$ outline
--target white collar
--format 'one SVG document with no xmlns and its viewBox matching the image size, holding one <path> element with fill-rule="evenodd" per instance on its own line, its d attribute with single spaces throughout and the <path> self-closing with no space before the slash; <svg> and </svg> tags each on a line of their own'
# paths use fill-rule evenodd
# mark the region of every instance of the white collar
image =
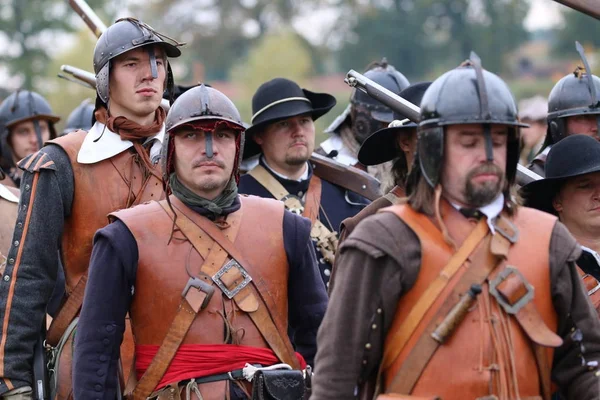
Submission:
<svg viewBox="0 0 600 400">
<path fill-rule="evenodd" d="M 5 185 L 1 184 L 0 185 L 0 198 L 2 198 L 6 200 L 14 203 L 18 203 L 19 201 L 19 197 L 9 190 Z"/>
<path fill-rule="evenodd" d="M 592 255 L 596 261 L 596 262 L 600 267 L 600 256 L 597 252 L 592 249 L 585 246 L 581 245 L 582 250 Z"/>
<path fill-rule="evenodd" d="M 77 161 L 82 164 L 93 164 L 110 158 L 128 149 L 134 145 L 130 140 L 122 140 L 119 135 L 111 131 L 97 120 L 87 134 L 78 153 Z M 161 129 L 155 136 L 145 139 L 144 144 L 156 140 L 150 150 L 150 158 L 153 163 L 157 163 L 160 157 L 162 144 L 165 133 L 165 126 L 164 123 Z"/>
<path fill-rule="evenodd" d="M 502 211 L 504 207 L 504 196 L 501 192 L 492 202 L 482 207 L 478 208 L 479 211 L 487 217 L 487 222 L 491 232 L 495 235 L 495 228 L 493 222 L 499 215 Z M 451 202 L 451 203 L 455 209 L 460 210 L 460 206 L 456 204 Z"/>
<path fill-rule="evenodd" d="M 272 168 L 269 166 L 265 158 L 261 157 L 262 160 L 267 168 L 274 174 L 279 177 L 283 179 L 300 182 L 307 180 L 309 175 L 309 170 L 308 163 L 305 164 L 305 170 L 303 174 L 297 179 L 293 179 L 286 176 L 277 172 Z"/>
</svg>

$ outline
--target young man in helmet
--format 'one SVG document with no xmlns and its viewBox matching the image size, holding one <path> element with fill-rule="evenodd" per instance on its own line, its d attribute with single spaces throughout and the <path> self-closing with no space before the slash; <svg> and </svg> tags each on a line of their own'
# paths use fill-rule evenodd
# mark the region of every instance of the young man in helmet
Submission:
<svg viewBox="0 0 600 400">
<path fill-rule="evenodd" d="M 54 125 L 61 118 L 54 115 L 48 101 L 38 93 L 26 90 L 17 90 L 0 103 L 0 118 L 2 149 L 2 162 L 1 166 L 7 173 L 15 187 L 19 187 L 23 171 L 16 167 L 17 163 L 22 159 L 36 152 L 49 140 L 57 137 Z"/>
<path fill-rule="evenodd" d="M 339 227 L 342 220 L 359 212 L 369 201 L 360 196 L 315 175 L 309 161 L 315 147 L 315 132 L 314 121 L 329 111 L 335 104 L 335 97 L 325 93 L 316 93 L 299 87 L 297 83 L 284 78 L 276 78 L 261 85 L 253 96 L 252 103 L 253 114 L 251 127 L 246 131 L 247 137 L 245 158 L 260 154 L 258 165 L 240 179 L 240 192 L 268 198 L 275 198 L 282 201 L 288 209 L 311 219 L 314 227 L 311 234 L 316 249 L 323 281 L 327 283 L 330 277 L 338 240 Z"/>
<path fill-rule="evenodd" d="M 131 316 L 136 342 L 136 370 L 139 381 L 133 393 L 134 399 L 161 398 L 187 392 L 188 399 L 246 399 L 253 388 L 247 375 L 257 363 L 265 367 L 284 362 L 296 369 L 312 364 L 316 347 L 316 332 L 325 311 L 327 296 L 317 268 L 310 238 L 310 221 L 284 210 L 283 204 L 274 200 L 238 195 L 239 165 L 243 147 L 244 127 L 237 109 L 227 97 L 215 89 L 201 85 L 182 94 L 173 104 L 166 121 L 167 130 L 161 163 L 169 197 L 159 202 L 153 202 L 111 214 L 113 223 L 96 233 L 88 283 L 77 335 L 75 355 L 75 398 L 115 399 L 118 351 L 127 312 Z M 295 354 L 287 334 L 288 326 L 294 330 L 296 348 L 301 355 Z M 294 379 L 298 389 L 303 389 L 302 372 L 296 371 Z M 101 366 L 97 364 L 98 354 L 107 355 Z M 102 393 L 96 392 L 95 387 L 103 387 Z M 106 291 L 114 293 L 106 300 Z M 111 327 L 109 335 L 104 327 Z"/>
<path fill-rule="evenodd" d="M 584 134 L 600 140 L 599 128 L 600 124 L 600 78 L 583 68 L 577 67 L 573 73 L 565 76 L 557 82 L 551 91 L 548 99 L 547 134 L 540 152 L 531 163 L 528 168 L 544 177 L 544 167 L 546 158 L 551 146 L 569 135 L 578 134 Z M 582 54 L 583 64 L 587 66 L 588 62 Z"/>
<path fill-rule="evenodd" d="M 389 207 L 361 222 L 341 246 L 337 261 L 341 266 L 319 334 L 312 399 L 337 399 L 372 394 L 377 383 L 379 399 L 407 398 L 456 400 L 494 398 L 498 399 L 551 398 L 553 380 L 567 399 L 596 399 L 600 394 L 596 367 L 600 356 L 600 323 L 586 296 L 574 265 L 581 251 L 564 226 L 550 215 L 515 205 L 508 190 L 514 181 L 519 154 L 519 124 L 515 102 L 506 84 L 497 76 L 482 69 L 475 54 L 472 60 L 434 80 L 422 99 L 415 166 L 408 177 L 407 203 Z"/>
<path fill-rule="evenodd" d="M 148 26 L 134 19 L 117 20 L 98 40 L 94 53 L 94 68 L 97 80 L 96 121 L 89 132 L 77 131 L 52 141 L 38 152 L 23 159 L 18 165 L 23 171 L 21 203 L 6 267 L 0 286 L 0 320 L 2 324 L 0 347 L 0 397 L 22 396 L 22 392 L 31 392 L 33 349 L 43 322 L 60 261 L 64 268 L 67 297 L 48 330 L 46 344 L 56 346 L 80 309 L 86 283 L 93 233 L 107 224 L 107 213 L 164 196 L 161 177 L 157 167 L 164 131 L 165 112 L 159 106 L 164 92 L 173 83 L 167 58 L 180 56 L 180 50 Z M 70 391 L 70 380 L 62 381 L 63 374 L 56 390 L 67 397 Z M 66 369 L 64 376 L 70 376 L 70 367 L 61 360 L 61 367 Z M 70 340 L 64 348 L 70 350 Z"/>
<path fill-rule="evenodd" d="M 324 131 L 331 136 L 322 143 L 316 151 L 322 155 L 329 156 L 341 163 L 350 166 L 354 166 L 364 170 L 380 180 L 385 191 L 393 186 L 393 177 L 390 173 L 391 163 L 385 163 L 375 166 L 369 166 L 362 164 L 358 158 L 359 149 L 367 137 L 376 131 L 386 127 L 393 121 L 393 113 L 391 109 L 359 90 L 354 89 L 350 97 L 350 103 L 341 115 Z M 398 71 L 384 59 L 380 62 L 374 62 L 369 65 L 364 75 L 375 82 L 398 95 L 403 89 L 409 86 L 409 82 L 403 74 Z"/>
</svg>

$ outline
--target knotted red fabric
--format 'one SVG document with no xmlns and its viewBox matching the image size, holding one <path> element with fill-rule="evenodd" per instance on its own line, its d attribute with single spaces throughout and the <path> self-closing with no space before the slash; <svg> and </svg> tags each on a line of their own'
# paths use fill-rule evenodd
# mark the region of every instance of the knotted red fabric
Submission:
<svg viewBox="0 0 600 400">
<path fill-rule="evenodd" d="M 156 135 L 161 130 L 166 116 L 166 111 L 160 106 L 155 112 L 155 116 L 154 121 L 151 125 L 143 126 L 122 116 L 115 117 L 110 116 L 106 108 L 100 107 L 95 112 L 95 117 L 98 122 L 105 124 L 108 129 L 113 132 L 118 134 L 122 140 L 130 140 L 133 144 L 135 150 L 140 157 L 141 165 L 144 170 L 146 176 L 153 174 L 161 180 L 161 176 L 156 172 L 148 154 L 148 150 L 144 149 L 142 140 Z"/>
<path fill-rule="evenodd" d="M 268 366 L 280 363 L 273 351 L 267 348 L 261 348 L 246 346 L 221 344 L 215 345 L 183 344 L 178 350 L 167 370 L 155 390 L 159 389 L 173 382 L 225 373 L 238 369 L 242 369 L 246 363 Z M 152 361 L 160 346 L 156 345 L 136 345 L 135 349 L 137 378 L 140 379 Z M 301 354 L 295 353 L 302 369 L 306 368 L 306 363 Z"/>
</svg>

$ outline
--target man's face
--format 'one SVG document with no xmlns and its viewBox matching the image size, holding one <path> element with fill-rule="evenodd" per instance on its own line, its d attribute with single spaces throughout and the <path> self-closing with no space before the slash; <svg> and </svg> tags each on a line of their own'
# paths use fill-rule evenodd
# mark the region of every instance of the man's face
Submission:
<svg viewBox="0 0 600 400">
<path fill-rule="evenodd" d="M 598 134 L 597 115 L 578 115 L 578 116 L 565 117 L 566 123 L 566 129 L 568 135 L 579 134 L 583 134 L 594 138 L 599 140 Z"/>
<path fill-rule="evenodd" d="M 304 165 L 311 155 L 314 149 L 315 143 L 315 130 L 314 123 L 310 115 L 304 115 L 293 117 L 270 124 L 261 132 L 254 136 L 254 140 L 261 146 L 262 152 L 269 164 L 273 164 L 277 166 L 282 166 L 285 170 L 291 166 L 299 166 Z"/>
<path fill-rule="evenodd" d="M 18 124 L 11 128 L 8 142 L 12 149 L 14 161 L 17 161 L 22 159 L 29 155 L 34 153 L 40 149 L 37 138 L 33 121 L 27 121 Z M 41 136 L 44 143 L 50 139 L 50 132 L 48 122 L 45 120 L 38 120 Z"/>
<path fill-rule="evenodd" d="M 490 125 L 493 148 L 493 162 L 488 162 L 486 156 L 484 130 L 483 125 L 469 124 L 462 125 L 451 125 L 446 128 L 444 140 L 444 158 L 441 176 L 441 183 L 445 197 L 452 202 L 468 207 L 480 207 L 488 204 L 496 198 L 504 186 L 506 167 L 508 128 L 502 125 Z"/>
<path fill-rule="evenodd" d="M 600 172 L 595 172 L 568 179 L 563 185 L 559 192 L 553 201 L 553 206 L 560 216 L 560 220 L 564 223 L 571 232 L 575 234 L 583 232 L 597 232 L 600 228 Z"/>
<path fill-rule="evenodd" d="M 218 196 L 227 185 L 231 178 L 236 155 L 236 139 L 237 133 L 233 130 L 224 126 L 218 126 L 212 134 L 213 157 L 209 158 L 206 153 L 206 134 L 202 131 L 187 129 L 183 129 L 175 133 L 173 140 L 175 144 L 175 157 L 174 161 L 175 171 L 180 181 L 189 189 L 203 198 L 211 200 Z"/>
<path fill-rule="evenodd" d="M 110 80 L 109 85 L 110 108 L 112 115 L 121 115 L 135 120 L 153 114 L 160 105 L 164 90 L 166 71 L 166 63 L 164 53 L 160 46 L 153 46 L 156 58 L 158 77 L 154 80 L 151 70 L 150 57 L 147 46 L 131 50 L 111 60 Z"/>
</svg>

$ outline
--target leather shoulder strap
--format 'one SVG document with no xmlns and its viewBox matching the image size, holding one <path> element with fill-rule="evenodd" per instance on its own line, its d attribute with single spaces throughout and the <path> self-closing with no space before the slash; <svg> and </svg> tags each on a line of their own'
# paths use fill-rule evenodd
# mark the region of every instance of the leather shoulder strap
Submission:
<svg viewBox="0 0 600 400">
<path fill-rule="evenodd" d="M 383 370 L 388 368 L 401 352 L 412 335 L 423 319 L 426 313 L 441 294 L 455 274 L 482 241 L 488 233 L 489 229 L 485 218 L 482 218 L 460 248 L 455 252 L 446 265 L 432 283 L 430 284 L 411 310 L 406 318 L 406 322 L 400 326 L 399 330 L 386 340 L 382 365 Z M 410 218 L 415 216 L 399 210 L 401 209 L 388 209 L 406 222 L 412 228 L 415 221 Z"/>
<path fill-rule="evenodd" d="M 291 343 L 287 335 L 280 332 L 272 318 L 270 310 L 275 309 L 274 305 L 270 304 L 271 300 L 268 296 L 263 296 L 252 281 L 231 297 L 241 310 L 247 312 L 257 328 L 271 348 L 280 360 L 296 369 L 300 369 L 300 366 Z M 203 232 L 209 236 L 246 271 L 258 281 L 262 280 L 258 271 L 249 264 L 233 244 L 215 225 L 205 218 L 199 219 L 195 222 L 191 220 L 182 213 L 177 213 L 178 217 L 176 223 L 180 230 L 192 243 L 196 248 L 195 241 Z M 243 279 L 239 280 L 242 276 L 224 275 L 220 281 L 225 285 L 235 288 Z M 239 273 L 239 269 L 231 268 L 231 274 Z M 159 203 L 165 208 L 165 202 Z"/>
<path fill-rule="evenodd" d="M 266 168 L 265 168 L 260 164 L 247 173 L 251 176 L 259 183 L 264 187 L 278 200 L 282 199 L 290 193 L 284 188 L 282 184 L 278 181 L 268 172 Z"/>
<path fill-rule="evenodd" d="M 321 196 L 322 188 L 322 184 L 321 180 L 318 176 L 314 175 L 310 179 L 309 187 L 307 191 L 303 214 L 302 215 L 310 220 L 313 225 L 318 218 L 320 207 Z"/>
</svg>

